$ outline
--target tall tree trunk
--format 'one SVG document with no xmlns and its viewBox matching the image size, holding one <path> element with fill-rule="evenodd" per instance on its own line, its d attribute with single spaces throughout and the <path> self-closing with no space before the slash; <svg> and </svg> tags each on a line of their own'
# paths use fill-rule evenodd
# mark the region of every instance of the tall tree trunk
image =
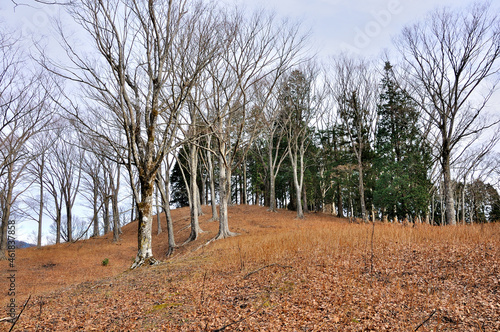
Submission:
<svg viewBox="0 0 500 332">
<path fill-rule="evenodd" d="M 67 199 L 66 203 L 66 207 L 67 225 L 67 240 L 68 242 L 72 242 L 73 241 L 72 226 L 72 214 L 71 201 L 70 203 Z"/>
<path fill-rule="evenodd" d="M 200 163 L 200 168 L 201 186 L 200 190 L 201 194 L 200 196 L 201 204 L 202 206 L 207 205 L 207 191 L 206 187 L 207 177 L 208 176 L 204 175 L 202 164 L 203 166 L 203 163 Z M 201 208 L 200 211 L 201 213 Z"/>
<path fill-rule="evenodd" d="M 56 221 L 55 219 L 56 225 L 56 244 L 60 244 L 61 240 L 61 220 L 62 218 L 61 207 L 56 207 Z"/>
<path fill-rule="evenodd" d="M 293 152 L 289 144 L 289 148 L 288 152 L 292 166 L 293 181 L 295 188 L 296 197 L 297 219 L 303 219 L 304 215 L 301 198 L 302 196 L 303 174 L 303 151 L 301 146 L 300 150 L 296 145 L 295 153 Z M 300 175 L 298 174 L 300 170 Z M 299 158 L 300 160 L 300 165 L 299 162 Z"/>
<path fill-rule="evenodd" d="M 1 228 L 0 249 L 0 260 L 7 258 L 6 253 L 8 246 L 8 228 L 10 221 L 11 208 L 12 194 L 11 186 L 8 186 L 7 193 L 0 193 L 1 194 L 5 194 L 5 196 L 1 198 L 3 200 L 2 205 L 2 214 L 1 212 L 2 220 Z M 10 181 L 11 175 L 9 171 L 8 176 Z"/>
<path fill-rule="evenodd" d="M 174 235 L 173 222 L 170 209 L 170 203 L 169 205 L 170 200 L 169 193 L 169 183 L 170 179 L 167 172 L 164 182 L 162 178 L 158 173 L 157 180 L 157 186 L 159 190 L 161 195 L 162 207 L 164 212 L 165 212 L 167 224 L 168 242 L 168 248 L 165 254 L 167 257 L 171 255 L 176 247 L 175 239 Z"/>
<path fill-rule="evenodd" d="M 446 209 L 446 223 L 449 225 L 456 225 L 455 206 L 453 194 L 453 185 L 451 177 L 450 160 L 450 152 L 445 143 L 445 146 L 443 150 L 442 161 L 444 184 L 444 190 Z"/>
<path fill-rule="evenodd" d="M 246 157 L 243 163 L 243 184 L 242 188 L 243 192 L 243 204 L 248 204 L 247 189 L 247 170 Z"/>
<path fill-rule="evenodd" d="M 363 222 L 367 223 L 368 222 L 368 218 L 366 209 L 365 196 L 364 189 L 363 168 L 361 157 L 361 149 L 358 154 L 358 162 L 359 182 L 359 191 L 360 197 L 361 211 Z"/>
<path fill-rule="evenodd" d="M 303 209 L 304 213 L 309 213 L 309 210 L 307 198 L 307 189 L 305 184 L 302 185 L 303 204 Z"/>
<path fill-rule="evenodd" d="M 153 181 L 147 181 L 143 179 L 140 179 L 141 183 L 141 201 L 137 203 L 138 213 L 138 250 L 137 255 L 131 267 L 131 269 L 144 265 L 152 265 L 157 264 L 157 260 L 153 257 L 152 246 L 152 216 L 153 194 L 154 188 Z"/>
<path fill-rule="evenodd" d="M 45 154 L 43 151 L 41 157 L 41 162 L 39 172 L 40 170 L 39 174 L 40 194 L 40 200 L 38 218 L 38 227 L 37 244 L 37 248 L 41 248 L 42 236 L 42 223 L 43 219 L 44 197 L 44 185 L 43 178 L 45 159 Z"/>
<path fill-rule="evenodd" d="M 341 188 L 340 183 L 338 183 L 337 188 L 337 202 L 338 212 L 337 216 L 340 218 L 342 218 L 344 217 L 343 212 L 343 205 Z"/>
<path fill-rule="evenodd" d="M 229 230 L 228 219 L 228 204 L 231 197 L 231 166 L 225 164 L 224 158 L 226 151 L 225 143 L 221 141 L 221 145 L 219 159 L 220 170 L 219 175 L 219 187 L 220 207 L 219 226 L 219 230 L 215 240 L 222 239 L 236 235 L 236 233 L 234 233 Z"/>
<path fill-rule="evenodd" d="M 269 201 L 269 211 L 276 212 L 276 194 L 275 185 L 276 177 L 274 173 L 274 169 L 271 164 L 270 167 L 270 174 L 269 193 L 270 196 Z"/>
<path fill-rule="evenodd" d="M 99 220 L 98 215 L 99 211 L 98 202 L 98 191 L 99 189 L 97 183 L 97 178 L 96 176 L 93 180 L 93 220 L 92 218 L 93 226 L 93 232 L 92 237 L 98 237 L 99 235 Z"/>
<path fill-rule="evenodd" d="M 162 233 L 161 222 L 160 213 L 159 194 L 159 190 L 157 187 L 155 193 L 155 198 L 157 217 L 157 235 L 159 235 Z"/>
<path fill-rule="evenodd" d="M 217 205 L 215 187 L 215 182 L 213 168 L 211 169 L 210 186 L 211 205 L 212 213 L 212 217 L 209 221 L 217 221 L 219 218 L 217 209 Z"/>
<path fill-rule="evenodd" d="M 111 201 L 112 199 L 112 204 L 113 224 L 113 242 L 119 242 L 120 228 L 119 222 L 120 224 L 119 213 L 118 198 L 118 194 L 116 191 L 112 196 Z"/>
<path fill-rule="evenodd" d="M 212 217 L 209 221 L 217 221 L 219 218 L 217 210 L 216 198 L 215 185 L 215 177 L 213 163 L 213 159 L 212 161 L 213 156 L 211 152 L 207 151 L 208 172 L 209 176 L 210 186 L 210 195 L 211 201 Z M 208 136 L 208 140 L 207 144 L 209 149 L 211 148 L 211 136 Z"/>
<path fill-rule="evenodd" d="M 197 195 L 197 199 L 198 207 L 197 212 L 198 210 L 198 216 L 202 216 L 203 215 L 202 206 L 201 200 L 202 192 L 200 189 L 200 187 L 197 183 L 196 187 L 198 192 Z"/>
<path fill-rule="evenodd" d="M 302 219 L 304 218 L 304 214 L 302 206 L 301 195 L 302 190 L 299 181 L 297 173 L 297 167 L 293 165 L 292 164 L 293 172 L 293 178 L 295 189 L 297 216 L 298 219 Z"/>
<path fill-rule="evenodd" d="M 104 234 L 106 234 L 110 231 L 110 227 L 109 208 L 109 200 L 110 202 L 109 196 L 107 196 L 104 198 L 103 205 L 103 212 L 104 230 Z"/>
<path fill-rule="evenodd" d="M 199 213 L 199 190 L 197 184 L 197 147 L 193 144 L 190 148 L 189 158 L 190 174 L 190 181 L 191 203 L 190 215 L 191 219 L 191 232 L 189 237 L 186 242 L 193 241 L 197 239 L 201 230 L 198 219 Z"/>
<path fill-rule="evenodd" d="M 464 180 L 464 185 L 462 191 L 462 220 L 464 225 L 466 224 L 465 203 L 465 178 Z"/>
<path fill-rule="evenodd" d="M 441 219 L 440 224 L 441 226 L 444 225 L 445 210 L 444 201 L 444 196 L 443 192 L 444 188 L 443 189 L 444 185 L 442 184 L 440 192 L 440 205 L 441 211 L 440 209 L 441 215 Z"/>
<path fill-rule="evenodd" d="M 268 150 L 269 168 L 270 179 L 269 184 L 269 211 L 276 212 L 276 191 L 275 187 L 276 177 L 274 166 L 275 161 L 273 159 L 273 141 L 272 137 L 268 140 L 269 148 Z"/>
<path fill-rule="evenodd" d="M 433 190 L 431 201 L 431 208 L 432 212 L 431 217 L 431 225 L 434 225 L 435 219 L 435 194 Z"/>
<path fill-rule="evenodd" d="M 134 216 L 134 212 L 137 208 L 136 200 L 135 199 L 135 195 L 132 195 L 132 203 L 131 208 L 130 212 L 131 210 L 130 222 L 133 222 L 135 220 Z"/>
</svg>

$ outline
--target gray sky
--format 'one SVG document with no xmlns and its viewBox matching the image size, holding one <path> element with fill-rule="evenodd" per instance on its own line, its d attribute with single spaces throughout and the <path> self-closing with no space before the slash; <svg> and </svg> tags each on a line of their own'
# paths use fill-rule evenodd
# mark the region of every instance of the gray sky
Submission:
<svg viewBox="0 0 500 332">
<path fill-rule="evenodd" d="M 468 0 L 421 0 L 415 1 L 405 0 L 261 0 L 239 0 L 237 2 L 249 8 L 262 7 L 273 10 L 280 16 L 284 16 L 302 20 L 305 28 L 311 28 L 313 44 L 323 57 L 343 51 L 348 51 L 370 56 L 378 56 L 383 49 L 391 47 L 391 38 L 399 33 L 403 26 L 423 19 L 428 12 L 438 6 L 462 7 L 472 2 Z M 15 30 L 22 31 L 25 36 L 32 35 L 39 39 L 43 34 L 50 35 L 50 17 L 56 15 L 59 9 L 55 6 L 40 5 L 28 6 L 18 6 L 14 11 L 14 4 L 9 0 L 0 0 L 0 19 L 4 21 Z M 34 4 L 34 0 L 20 0 L 26 3 Z M 224 1 L 231 4 L 231 0 Z"/>
<path fill-rule="evenodd" d="M 438 1 L 428 0 L 411 1 L 406 0 L 304 0 L 253 0 L 239 2 L 251 6 L 261 6 L 274 10 L 281 15 L 303 20 L 305 27 L 312 27 L 312 38 L 321 55 L 326 56 L 345 51 L 361 54 L 367 56 L 378 56 L 385 48 L 390 49 L 393 37 L 399 34 L 404 26 L 422 20 L 428 12 L 439 6 L 463 7 L 472 2 L 467 0 L 442 0 Z"/>
</svg>

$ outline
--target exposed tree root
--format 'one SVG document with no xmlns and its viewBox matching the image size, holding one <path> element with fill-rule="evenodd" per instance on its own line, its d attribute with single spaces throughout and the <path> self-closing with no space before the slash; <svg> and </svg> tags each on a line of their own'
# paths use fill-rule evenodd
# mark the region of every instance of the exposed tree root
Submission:
<svg viewBox="0 0 500 332">
<path fill-rule="evenodd" d="M 174 251 L 178 246 L 169 246 L 165 254 L 166 257 L 171 257 L 169 256 L 173 255 Z"/>
<path fill-rule="evenodd" d="M 156 265 L 160 263 L 160 262 L 153 257 L 151 256 L 152 257 L 144 258 L 140 258 L 138 261 L 136 257 L 136 259 L 130 268 L 130 270 L 131 270 L 147 265 L 151 266 L 152 265 Z"/>
<path fill-rule="evenodd" d="M 215 240 L 219 240 L 223 239 L 240 235 L 239 233 L 232 232 L 228 231 L 230 232 L 219 233 L 214 239 Z"/>
</svg>

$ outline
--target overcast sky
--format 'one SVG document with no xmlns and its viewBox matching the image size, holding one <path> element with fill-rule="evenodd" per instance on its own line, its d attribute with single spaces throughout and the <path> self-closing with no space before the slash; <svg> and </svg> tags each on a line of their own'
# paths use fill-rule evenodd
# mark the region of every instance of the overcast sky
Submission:
<svg viewBox="0 0 500 332">
<path fill-rule="evenodd" d="M 323 57 L 343 51 L 348 51 L 370 56 L 377 56 L 385 49 L 391 49 L 391 38 L 398 34 L 405 25 L 422 20 L 428 12 L 439 6 L 463 7 L 472 2 L 468 0 L 372 0 L 241 0 L 236 1 L 250 9 L 262 7 L 275 11 L 279 15 L 302 20 L 304 28 L 311 29 L 314 48 L 318 50 Z M 60 10 L 55 6 L 34 5 L 33 7 L 25 6 L 17 6 L 14 10 L 14 4 L 9 0 L 0 0 L 0 19 L 15 30 L 22 31 L 25 36 L 33 35 L 38 39 L 42 34 L 51 35 L 50 18 Z M 33 0 L 16 0 L 19 2 L 35 4 Z M 232 0 L 223 0 L 231 4 Z M 493 5 L 497 10 L 499 5 Z"/>
<path fill-rule="evenodd" d="M 390 49 L 392 38 L 400 33 L 404 26 L 422 20 L 428 12 L 439 6 L 466 7 L 472 1 L 458 0 L 363 0 L 252 0 L 239 2 L 251 6 L 261 6 L 274 10 L 281 15 L 303 20 L 304 26 L 312 28 L 312 38 L 316 47 L 320 49 L 321 55 L 326 56 L 344 51 L 348 51 L 374 57 L 379 55 L 385 48 Z"/>
<path fill-rule="evenodd" d="M 404 26 L 423 20 L 428 12 L 439 6 L 465 7 L 472 1 L 458 0 L 364 0 L 240 0 L 239 3 L 251 9 L 262 7 L 273 10 L 280 16 L 284 16 L 303 21 L 304 29 L 311 29 L 311 36 L 312 48 L 317 51 L 319 56 L 324 60 L 329 56 L 345 51 L 376 58 L 386 49 L 391 51 L 393 37 L 398 35 Z M 49 39 L 52 33 L 51 18 L 57 17 L 60 9 L 56 6 L 39 5 L 14 7 L 13 3 L 9 0 L 0 0 L 0 21 L 3 21 L 1 27 L 14 31 L 22 31 L 23 36 L 29 40 L 33 39 L 38 40 L 45 38 Z M 28 236 L 37 225 L 33 223 L 23 223 L 19 230 L 19 238 L 26 240 Z M 29 3 L 34 4 L 33 0 L 17 0 L 17 2 Z M 499 4 L 493 4 L 492 10 L 499 11 Z M 48 46 L 56 43 L 47 41 Z M 232 0 L 223 0 L 231 4 Z M 48 49 L 49 53 L 58 53 Z M 43 229 L 47 230 L 48 224 Z"/>
</svg>

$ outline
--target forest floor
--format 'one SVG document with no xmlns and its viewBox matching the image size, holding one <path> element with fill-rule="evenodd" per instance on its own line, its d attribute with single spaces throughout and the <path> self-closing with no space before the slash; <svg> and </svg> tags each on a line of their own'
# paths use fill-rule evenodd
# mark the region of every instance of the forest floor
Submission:
<svg viewBox="0 0 500 332">
<path fill-rule="evenodd" d="M 259 206 L 232 206 L 229 211 L 230 229 L 240 234 L 235 237 L 203 245 L 217 234 L 218 222 L 210 222 L 210 207 L 204 207 L 205 215 L 200 217 L 201 228 L 206 231 L 195 241 L 178 248 L 170 259 L 163 258 L 167 248 L 166 232 L 153 236 L 153 251 L 162 264 L 128 271 L 135 256 L 137 239 L 137 226 L 135 222 L 124 226 L 120 242 L 112 244 L 112 234 L 75 243 L 17 250 L 15 264 L 16 305 L 18 313 L 30 294 L 31 298 L 15 326 L 14 331 L 500 331 L 500 223 L 483 225 L 444 227 L 423 225 L 407 226 L 381 223 L 359 224 L 319 213 L 309 213 L 305 220 L 296 220 L 294 212 L 284 211 L 273 213 Z M 11 298 L 7 294 L 10 282 L 8 261 L 1 261 L 0 268 L 3 273 L 0 279 L 0 319 L 8 316 L 7 305 Z M 180 244 L 189 236 L 189 210 L 184 208 L 173 211 L 176 241 Z M 12 323 L 1 321 L 0 330 L 8 331 Z M 110 261 L 106 267 L 101 264 L 106 257 Z"/>
</svg>

